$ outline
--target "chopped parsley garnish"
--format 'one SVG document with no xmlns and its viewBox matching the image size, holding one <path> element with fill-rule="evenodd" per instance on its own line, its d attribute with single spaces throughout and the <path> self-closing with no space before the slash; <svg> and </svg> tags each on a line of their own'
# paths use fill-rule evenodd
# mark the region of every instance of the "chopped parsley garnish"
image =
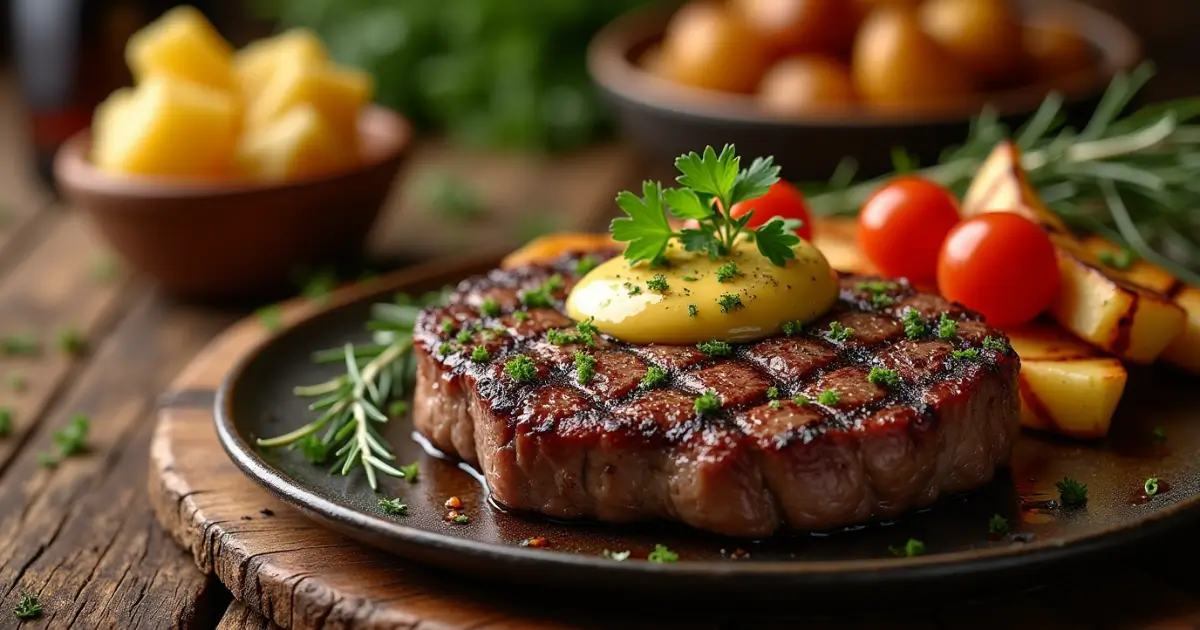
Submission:
<svg viewBox="0 0 1200 630">
<path fill-rule="evenodd" d="M 402 478 L 405 479 L 408 483 L 413 484 L 417 483 L 419 476 L 419 462 L 414 462 L 408 465 L 399 466 Z"/>
<path fill-rule="evenodd" d="M 832 341 L 843 342 L 849 340 L 855 329 L 846 327 L 842 323 L 834 321 L 829 324 L 829 329 L 826 334 L 826 338 Z"/>
<path fill-rule="evenodd" d="M 554 274 L 535 289 L 527 289 L 520 292 L 519 299 L 524 306 L 532 308 L 549 308 L 553 306 L 553 302 L 552 293 L 562 288 L 563 284 L 562 276 L 558 274 Z"/>
<path fill-rule="evenodd" d="M 523 310 L 518 310 L 513 313 L 513 317 L 515 321 L 520 322 L 524 322 L 529 320 L 531 316 L 527 311 Z"/>
<path fill-rule="evenodd" d="M 580 340 L 576 334 L 557 329 L 549 329 L 546 334 L 546 338 L 548 342 L 554 345 L 563 345 L 576 343 Z"/>
<path fill-rule="evenodd" d="M 595 269 L 598 264 L 596 260 L 590 255 L 585 255 L 575 262 L 575 273 L 580 276 L 585 275 L 594 269 Z"/>
<path fill-rule="evenodd" d="M 998 514 L 994 514 L 989 520 L 988 525 L 988 534 L 994 536 L 1005 536 L 1009 531 L 1009 523 L 1006 518 Z"/>
<path fill-rule="evenodd" d="M 637 285 L 630 282 L 625 282 L 623 286 L 624 286 L 627 291 L 628 296 L 635 296 L 641 293 L 641 288 Z"/>
<path fill-rule="evenodd" d="M 776 410 L 780 409 L 782 405 L 781 401 L 777 400 L 772 400 L 768 402 L 771 409 Z"/>
<path fill-rule="evenodd" d="M 654 550 L 650 552 L 647 558 L 648 562 L 661 563 L 672 563 L 679 560 L 679 555 L 668 548 L 664 545 L 660 544 L 656 544 Z"/>
<path fill-rule="evenodd" d="M 911 558 L 925 554 L 925 544 L 919 540 L 910 538 L 902 547 L 889 547 L 889 552 L 898 557 L 904 557 Z"/>
<path fill-rule="evenodd" d="M 282 329 L 281 307 L 277 304 L 270 304 L 260 307 L 255 311 L 255 315 L 264 328 L 269 332 L 277 332 Z"/>
<path fill-rule="evenodd" d="M 819 393 L 817 400 L 820 404 L 828 406 L 837 405 L 841 399 L 840 393 L 832 389 L 826 389 Z"/>
<path fill-rule="evenodd" d="M 531 358 L 523 354 L 519 354 L 505 362 L 504 368 L 507 374 L 514 380 L 520 382 L 533 381 L 537 376 L 538 371 L 536 365 Z"/>
<path fill-rule="evenodd" d="M 440 329 L 442 333 L 448 335 L 454 332 L 455 325 L 453 319 L 449 317 L 444 317 L 440 323 Z"/>
<path fill-rule="evenodd" d="M 732 346 L 726 342 L 718 340 L 713 340 L 697 344 L 697 348 L 706 355 L 713 356 L 728 356 L 732 354 L 733 350 Z"/>
<path fill-rule="evenodd" d="M 718 282 L 725 283 L 742 274 L 735 263 L 730 262 L 724 264 L 717 268 L 716 273 Z"/>
<path fill-rule="evenodd" d="M 610 559 L 617 562 L 621 562 L 625 561 L 630 557 L 631 553 L 630 551 L 611 551 L 607 549 L 604 549 L 601 555 L 606 558 Z"/>
<path fill-rule="evenodd" d="M 565 281 L 561 274 L 556 273 L 546 279 L 542 285 L 542 289 L 548 293 L 559 291 L 564 287 Z"/>
<path fill-rule="evenodd" d="M 856 284 L 856 289 L 860 291 L 864 291 L 876 293 L 899 289 L 899 284 L 891 281 L 863 281 Z"/>
<path fill-rule="evenodd" d="M 494 317 L 498 316 L 500 313 L 500 304 L 494 299 L 489 297 L 481 303 L 480 308 L 481 313 L 487 316 Z"/>
<path fill-rule="evenodd" d="M 1055 485 L 1059 492 L 1062 505 L 1069 507 L 1079 507 L 1084 505 L 1088 502 L 1087 489 L 1087 485 L 1079 482 L 1069 477 L 1064 477 L 1062 481 L 1057 482 Z"/>
<path fill-rule="evenodd" d="M 460 513 L 453 516 L 452 521 L 458 524 L 466 524 L 470 522 L 470 517 L 465 514 Z"/>
<path fill-rule="evenodd" d="M 1167 438 L 1165 428 L 1161 426 L 1157 426 L 1152 430 L 1151 435 L 1152 438 L 1159 441 L 1163 441 Z"/>
<path fill-rule="evenodd" d="M 956 360 L 977 360 L 979 357 L 979 353 L 977 349 L 973 348 L 969 348 L 961 350 L 952 350 L 951 353 L 952 358 Z"/>
<path fill-rule="evenodd" d="M 721 409 L 722 404 L 715 391 L 710 389 L 705 391 L 701 396 L 697 397 L 694 401 L 694 411 L 701 416 Z"/>
<path fill-rule="evenodd" d="M 464 328 L 457 334 L 455 338 L 458 343 L 463 344 L 467 343 L 471 340 L 472 334 L 472 330 Z"/>
<path fill-rule="evenodd" d="M 693 303 L 688 305 L 688 309 L 689 317 L 695 318 L 698 314 L 698 308 L 696 304 Z"/>
<path fill-rule="evenodd" d="M 720 305 L 722 314 L 742 309 L 744 306 L 740 296 L 736 294 L 730 294 L 723 294 L 717 299 L 717 303 Z"/>
<path fill-rule="evenodd" d="M 807 395 L 801 394 L 796 394 L 792 399 L 793 403 L 799 406 L 805 406 L 810 405 L 811 401 Z"/>
<path fill-rule="evenodd" d="M 407 401 L 401 400 L 395 400 L 388 405 L 387 410 L 388 417 L 398 417 L 406 415 L 409 409 Z"/>
<path fill-rule="evenodd" d="M 444 342 L 439 345 L 437 349 L 437 353 L 443 356 L 447 356 L 453 353 L 454 349 L 452 344 L 448 342 Z"/>
<path fill-rule="evenodd" d="M 910 308 L 905 310 L 902 320 L 904 326 L 905 334 L 908 339 L 916 339 L 921 337 L 926 334 L 927 327 L 919 312 L 916 309 Z"/>
<path fill-rule="evenodd" d="M 591 337 L 599 333 L 599 329 L 594 325 L 594 317 L 589 317 L 588 319 L 578 322 L 575 327 L 577 332 L 582 336 L 586 337 L 585 341 L 588 345 L 592 345 Z"/>
<path fill-rule="evenodd" d="M 1156 477 L 1149 477 L 1144 483 L 1144 490 L 1147 497 L 1153 497 L 1159 492 L 1159 479 Z"/>
<path fill-rule="evenodd" d="M 873 384 L 888 388 L 896 388 L 900 383 L 900 379 L 896 370 L 879 367 L 872 367 L 868 375 L 868 381 Z"/>
<path fill-rule="evenodd" d="M 986 349 L 993 350 L 999 352 L 1005 352 L 1009 349 L 1009 345 L 1004 338 L 988 336 L 983 341 L 983 347 Z"/>
<path fill-rule="evenodd" d="M 792 248 L 800 242 L 794 231 L 795 223 L 776 218 L 753 230 L 745 230 L 748 219 L 732 217 L 729 213 L 734 204 L 764 195 L 778 179 L 779 169 L 770 158 L 757 158 L 744 170 L 732 144 L 726 145 L 719 155 L 710 145 L 700 154 L 692 152 L 676 159 L 675 165 L 682 175 L 676 178 L 681 188 L 665 188 L 657 181 L 644 181 L 641 198 L 628 190 L 618 194 L 617 203 L 627 216 L 612 221 L 611 229 L 614 240 L 628 243 L 623 256 L 632 263 L 660 259 L 672 240 L 678 240 L 686 251 L 706 253 L 713 260 L 729 255 L 744 232 L 751 232 L 759 253 L 779 267 L 796 256 Z M 669 222 L 668 213 L 677 219 L 698 221 L 699 227 L 676 231 Z"/>
<path fill-rule="evenodd" d="M 944 312 L 940 314 L 937 334 L 938 338 L 946 340 L 953 339 L 957 337 L 958 322 L 952 319 Z"/>
<path fill-rule="evenodd" d="M 4 336 L 0 340 L 0 353 L 9 356 L 35 356 L 41 353 L 41 344 L 31 333 L 21 333 Z"/>
<path fill-rule="evenodd" d="M 687 275 L 689 276 L 684 276 L 681 278 L 685 281 L 690 282 L 694 282 L 698 280 L 695 276 Z"/>
<path fill-rule="evenodd" d="M 577 372 L 577 382 L 580 384 L 586 384 L 590 382 L 594 375 L 594 370 L 596 361 L 595 357 L 582 351 L 576 351 L 574 354 L 574 362 Z"/>
<path fill-rule="evenodd" d="M 877 308 L 885 308 L 894 305 L 898 300 L 897 298 L 883 293 L 872 294 L 871 301 L 872 305 Z"/>
<path fill-rule="evenodd" d="M 1109 250 L 1101 252 L 1097 256 L 1100 262 L 1112 268 L 1122 271 L 1128 271 L 1137 258 L 1136 252 L 1125 249 L 1115 251 Z"/>
<path fill-rule="evenodd" d="M 652 291 L 660 293 L 664 293 L 668 291 L 670 287 L 665 275 L 663 274 L 655 274 L 651 279 L 646 282 L 647 288 Z"/>
<path fill-rule="evenodd" d="M 486 362 L 490 360 L 490 353 L 484 346 L 475 346 L 471 352 L 470 359 L 475 362 Z"/>
<path fill-rule="evenodd" d="M 336 273 L 328 269 L 318 271 L 307 277 L 304 281 L 301 291 L 302 296 L 309 300 L 319 304 L 325 302 L 333 291 L 337 284 L 338 280 Z"/>
<path fill-rule="evenodd" d="M 667 375 L 666 371 L 659 367 L 651 364 L 647 369 L 646 374 L 640 382 L 638 387 L 649 389 L 654 387 L 661 383 L 665 379 Z"/>
<path fill-rule="evenodd" d="M 787 321 L 782 324 L 782 332 L 787 337 L 792 337 L 801 334 L 804 325 L 798 321 Z"/>
<path fill-rule="evenodd" d="M 62 456 L 66 457 L 83 452 L 86 448 L 86 443 L 90 427 L 90 420 L 82 414 L 77 414 L 71 420 L 66 427 L 54 433 L 53 438 Z"/>
<path fill-rule="evenodd" d="M 776 386 L 770 386 L 766 392 L 766 396 L 770 399 L 775 399 L 779 397 L 780 393 Z"/>
<path fill-rule="evenodd" d="M 7 437 L 12 434 L 13 426 L 13 413 L 11 409 L 7 408 L 0 408 L 0 438 Z"/>
<path fill-rule="evenodd" d="M 25 592 L 21 597 L 17 605 L 13 610 L 13 616 L 20 620 L 30 620 L 35 619 L 41 616 L 43 612 L 43 607 L 36 596 Z"/>
<path fill-rule="evenodd" d="M 406 516 L 408 511 L 408 505 L 397 498 L 398 499 L 379 499 L 378 504 L 386 514 L 400 516 Z"/>
</svg>

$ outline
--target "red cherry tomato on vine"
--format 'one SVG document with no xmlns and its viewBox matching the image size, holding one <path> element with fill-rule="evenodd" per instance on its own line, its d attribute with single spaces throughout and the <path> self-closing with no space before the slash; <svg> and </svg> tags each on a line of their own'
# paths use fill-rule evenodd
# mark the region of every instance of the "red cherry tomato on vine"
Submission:
<svg viewBox="0 0 1200 630">
<path fill-rule="evenodd" d="M 953 195 L 944 188 L 928 180 L 911 176 L 901 176 L 890 181 L 870 196 L 862 207 L 858 216 L 857 239 L 860 248 L 880 272 L 888 276 L 908 278 L 915 281 L 931 280 L 936 276 L 938 253 L 947 234 L 959 221 L 958 204 Z"/>
<path fill-rule="evenodd" d="M 794 232 L 803 239 L 812 240 L 812 222 L 806 202 L 801 192 L 788 182 L 781 180 L 771 186 L 768 192 L 760 197 L 734 204 L 729 215 L 734 218 L 738 218 L 753 210 L 754 214 L 746 226 L 752 230 L 768 222 L 774 217 L 799 220 L 803 224 Z"/>
<path fill-rule="evenodd" d="M 995 212 L 978 216 L 961 223 L 949 233 L 940 251 L 937 277 L 939 289 L 944 296 L 984 315 L 988 323 L 996 325 L 1013 325 L 1028 322 L 1051 306 L 1059 287 L 1060 276 L 1055 248 L 1042 228 L 1024 217 L 1007 212 Z"/>
</svg>

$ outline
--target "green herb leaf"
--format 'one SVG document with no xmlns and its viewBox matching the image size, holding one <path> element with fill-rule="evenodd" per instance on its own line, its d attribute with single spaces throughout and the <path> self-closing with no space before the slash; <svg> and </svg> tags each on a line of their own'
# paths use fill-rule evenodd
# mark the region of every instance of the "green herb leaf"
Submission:
<svg viewBox="0 0 1200 630">
<path fill-rule="evenodd" d="M 806 406 L 811 404 L 811 399 L 807 396 L 803 394 L 796 394 L 792 399 L 793 403 L 799 406 Z"/>
<path fill-rule="evenodd" d="M 910 538 L 902 547 L 889 547 L 889 551 L 893 556 L 910 558 L 919 556 L 925 554 L 925 544 L 919 540 Z"/>
<path fill-rule="evenodd" d="M 829 324 L 829 329 L 825 336 L 831 341 L 838 342 L 844 342 L 850 339 L 855 329 L 844 326 L 841 322 L 834 321 Z"/>
<path fill-rule="evenodd" d="M 669 207 L 672 215 L 680 219 L 708 220 L 715 212 L 712 206 L 703 202 L 695 191 L 685 188 L 670 188 L 663 191 L 663 199 Z"/>
<path fill-rule="evenodd" d="M 841 396 L 838 391 L 831 389 L 825 389 L 819 393 L 817 400 L 821 405 L 832 406 L 836 405 L 841 401 Z"/>
<path fill-rule="evenodd" d="M 689 317 L 695 318 L 694 317 L 698 316 L 698 308 L 696 304 L 692 303 L 688 305 L 688 309 Z"/>
<path fill-rule="evenodd" d="M 626 213 L 627 217 L 614 219 L 611 223 L 610 227 L 614 240 L 629 243 L 623 256 L 632 262 L 653 260 L 662 255 L 674 233 L 669 224 L 664 210 L 661 186 L 657 182 L 647 181 L 643 185 L 643 198 L 639 198 L 631 192 L 625 191 L 616 196 L 617 205 Z"/>
<path fill-rule="evenodd" d="M 1156 477 L 1149 477 L 1144 484 L 1144 490 L 1147 497 L 1153 497 L 1159 492 L 1159 479 Z"/>
<path fill-rule="evenodd" d="M 912 308 L 907 308 L 902 315 L 902 321 L 904 328 L 907 339 L 917 339 L 925 335 L 927 331 L 927 326 L 918 311 Z"/>
<path fill-rule="evenodd" d="M 576 261 L 574 271 L 576 275 L 583 276 L 595 269 L 598 265 L 597 261 L 590 255 L 585 255 Z"/>
<path fill-rule="evenodd" d="M 499 315 L 501 311 L 499 303 L 493 298 L 489 297 L 482 302 L 480 306 L 480 312 L 484 315 L 491 317 L 495 317 Z"/>
<path fill-rule="evenodd" d="M 731 262 L 722 265 L 716 270 L 716 274 L 718 282 L 723 283 L 730 281 L 741 273 L 736 264 Z"/>
<path fill-rule="evenodd" d="M 681 174 L 677 179 L 679 183 L 699 193 L 726 200 L 730 197 L 739 174 L 740 158 L 736 155 L 734 145 L 726 145 L 718 156 L 712 146 L 706 147 L 702 155 L 692 152 L 676 158 L 675 165 Z"/>
<path fill-rule="evenodd" d="M 803 324 L 798 321 L 787 321 L 782 324 L 781 328 L 785 337 L 793 337 L 802 333 L 803 329 Z"/>
<path fill-rule="evenodd" d="M 1009 348 L 1009 345 L 1005 339 L 1001 337 L 986 336 L 982 344 L 985 349 L 987 349 L 999 352 L 1007 352 Z"/>
<path fill-rule="evenodd" d="M 324 464 L 328 459 L 330 452 L 330 448 L 328 444 L 322 440 L 315 434 L 310 434 L 296 443 L 302 454 L 309 463 L 317 465 Z"/>
<path fill-rule="evenodd" d="M 715 391 L 710 389 L 705 391 L 701 396 L 697 397 L 694 401 L 694 410 L 697 415 L 706 415 L 717 411 L 722 408 L 722 404 Z"/>
<path fill-rule="evenodd" d="M 727 313 L 745 308 L 740 295 L 727 293 L 720 295 L 716 302 L 720 305 L 722 313 Z"/>
<path fill-rule="evenodd" d="M 667 374 L 665 370 L 655 365 L 648 366 L 646 374 L 640 382 L 638 387 L 645 389 L 649 389 L 655 387 L 666 379 Z"/>
<path fill-rule="evenodd" d="M 397 516 L 408 516 L 408 504 L 404 503 L 398 498 L 394 499 L 379 499 L 378 504 L 386 514 Z"/>
<path fill-rule="evenodd" d="M 988 528 L 988 534 L 992 536 L 1005 536 L 1009 531 L 1009 524 L 1008 520 L 999 514 L 995 514 L 989 519 Z"/>
<path fill-rule="evenodd" d="M 672 563 L 679 560 L 679 555 L 662 544 L 656 544 L 654 550 L 650 552 L 647 558 L 648 562 L 661 563 Z"/>
<path fill-rule="evenodd" d="M 398 468 L 399 476 L 411 484 L 417 483 L 419 476 L 419 462 L 414 462 L 408 465 L 401 466 Z"/>
<path fill-rule="evenodd" d="M 697 348 L 706 355 L 722 357 L 731 355 L 733 350 L 732 346 L 726 342 L 718 340 L 713 340 L 697 344 Z"/>
<path fill-rule="evenodd" d="M 1100 262 L 1110 267 L 1121 271 L 1125 271 L 1129 270 L 1136 259 L 1136 253 L 1130 250 L 1111 251 L 1107 250 L 1099 253 L 1097 256 Z"/>
<path fill-rule="evenodd" d="M 537 378 L 538 372 L 537 366 L 531 358 L 523 354 L 519 354 L 505 362 L 504 370 L 514 381 L 523 382 L 531 381 Z"/>
<path fill-rule="evenodd" d="M 64 428 L 54 433 L 53 438 L 59 450 L 60 456 L 67 457 L 81 453 L 85 450 L 90 426 L 89 418 L 81 414 L 76 414 Z"/>
<path fill-rule="evenodd" d="M 1079 482 L 1069 477 L 1063 477 L 1065 478 L 1055 484 L 1059 492 L 1062 505 L 1069 507 L 1080 507 L 1086 505 L 1088 500 L 1087 491 L 1087 485 Z"/>
<path fill-rule="evenodd" d="M 574 354 L 574 362 L 577 372 L 577 382 L 582 385 L 589 383 L 594 376 L 594 370 L 596 362 L 595 357 L 582 351 L 576 351 Z"/>
<path fill-rule="evenodd" d="M 956 338 L 957 334 L 958 322 L 952 319 L 944 312 L 940 314 L 937 334 L 938 338 L 947 340 Z"/>
<path fill-rule="evenodd" d="M 774 218 L 760 227 L 755 232 L 755 241 L 759 252 L 777 266 L 784 266 L 788 260 L 795 258 L 794 246 L 800 243 L 800 239 L 793 230 L 788 228 L 785 222 L 778 218 Z"/>
<path fill-rule="evenodd" d="M 281 307 L 277 304 L 270 304 L 261 307 L 255 311 L 255 316 L 263 327 L 269 332 L 277 332 L 282 329 L 282 312 Z"/>
<path fill-rule="evenodd" d="M 668 291 L 670 287 L 665 275 L 663 274 L 655 274 L 651 279 L 647 281 L 647 288 L 658 293 L 664 293 Z"/>
<path fill-rule="evenodd" d="M 952 350 L 951 353 L 952 358 L 956 360 L 966 360 L 973 361 L 979 359 L 979 353 L 977 349 L 973 348 L 966 348 L 968 349 L 956 350 Z"/>
<path fill-rule="evenodd" d="M 900 385 L 899 373 L 895 370 L 879 367 L 872 367 L 868 375 L 868 381 L 873 384 L 888 388 L 894 388 Z"/>
<path fill-rule="evenodd" d="M 766 396 L 770 399 L 775 399 L 779 397 L 780 393 L 776 386 L 770 386 L 766 392 Z"/>
<path fill-rule="evenodd" d="M 490 360 L 490 353 L 484 346 L 477 346 L 472 349 L 470 359 L 474 362 L 486 362 Z"/>
<path fill-rule="evenodd" d="M 779 181 L 780 166 L 775 165 L 772 158 L 755 158 L 748 169 L 743 170 L 738 173 L 730 200 L 731 204 L 756 199 L 764 195 L 769 191 L 770 187 Z"/>
<path fill-rule="evenodd" d="M 30 620 L 38 618 L 43 614 L 43 607 L 36 596 L 25 592 L 21 597 L 17 605 L 13 610 L 13 616 L 20 620 Z"/>
<path fill-rule="evenodd" d="M 460 513 L 455 515 L 452 520 L 457 524 L 466 524 L 470 522 L 470 517 L 465 514 Z"/>
</svg>

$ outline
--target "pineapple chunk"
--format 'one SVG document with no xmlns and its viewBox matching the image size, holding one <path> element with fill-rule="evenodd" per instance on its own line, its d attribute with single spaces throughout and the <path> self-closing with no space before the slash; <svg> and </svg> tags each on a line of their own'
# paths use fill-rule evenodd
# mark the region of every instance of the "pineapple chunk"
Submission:
<svg viewBox="0 0 1200 630">
<path fill-rule="evenodd" d="M 97 138 L 94 153 L 99 168 L 109 173 L 208 178 L 221 177 L 228 174 L 237 132 L 238 104 L 231 93 L 164 77 L 152 77 L 140 85 L 130 94 L 121 96 L 100 114 L 103 129 Z"/>
<path fill-rule="evenodd" d="M 1187 315 L 1187 320 L 1183 333 L 1170 344 L 1164 351 L 1161 358 L 1171 364 L 1193 373 L 1200 373 L 1200 289 L 1190 286 L 1181 286 L 1174 294 L 1174 301 L 1184 309 Z"/>
<path fill-rule="evenodd" d="M 1022 362 L 1019 380 L 1021 404 L 1021 425 L 1028 428 L 1047 431 L 1078 438 L 1096 438 L 1106 436 L 1127 380 L 1127 372 L 1119 359 L 1101 355 L 1092 347 L 1053 325 L 1045 323 L 1035 323 L 1005 331 Z"/>
<path fill-rule="evenodd" d="M 348 169 L 356 162 L 356 155 L 316 108 L 310 105 L 298 105 L 270 124 L 246 133 L 238 145 L 236 157 L 240 171 L 253 178 L 266 181 L 280 181 L 316 177 Z"/>
<path fill-rule="evenodd" d="M 128 109 L 129 104 L 133 98 L 135 93 L 133 88 L 122 88 L 113 92 L 101 103 L 97 106 L 93 114 L 91 158 L 93 163 L 102 167 L 114 163 L 114 158 L 110 154 L 116 144 L 110 139 L 119 127 L 121 118 Z"/>
<path fill-rule="evenodd" d="M 282 60 L 277 70 L 263 88 L 258 98 L 249 104 L 247 114 L 248 127 L 261 127 L 280 117 L 291 108 L 301 104 L 309 104 L 319 110 L 341 136 L 349 140 L 357 139 L 357 120 L 359 112 L 372 99 L 373 81 L 369 75 L 359 70 L 326 63 L 316 63 L 299 59 Z"/>
<path fill-rule="evenodd" d="M 233 50 L 200 11 L 190 6 L 179 6 L 168 11 L 160 18 L 131 36 L 126 47 L 126 60 L 136 80 L 140 82 L 156 76 L 166 76 L 190 81 L 223 90 L 233 89 Z"/>
<path fill-rule="evenodd" d="M 328 54 L 322 42 L 311 30 L 304 28 L 293 28 L 281 34 L 254 42 L 237 52 L 234 59 L 234 71 L 241 90 L 247 102 L 252 102 L 260 96 L 264 86 L 268 83 L 280 67 L 289 60 L 301 64 L 320 64 L 328 61 Z"/>
<path fill-rule="evenodd" d="M 1137 286 L 1109 272 L 1085 246 L 1069 232 L 1057 216 L 1044 206 L 1028 182 L 1020 163 L 1020 154 L 1015 145 L 1008 141 L 997 146 L 975 177 L 963 201 L 962 212 L 967 217 L 994 211 L 1014 212 L 1029 218 L 1042 226 L 1056 247 L 1061 281 L 1059 296 L 1050 311 L 1054 319 L 1075 335 L 1120 358 L 1137 363 L 1151 363 L 1183 329 L 1186 317 L 1184 310 L 1163 294 Z"/>
</svg>

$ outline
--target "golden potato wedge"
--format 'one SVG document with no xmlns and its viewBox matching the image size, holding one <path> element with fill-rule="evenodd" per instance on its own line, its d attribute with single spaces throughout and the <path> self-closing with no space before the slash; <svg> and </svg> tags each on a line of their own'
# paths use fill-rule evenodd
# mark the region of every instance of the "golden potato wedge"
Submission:
<svg viewBox="0 0 1200 630">
<path fill-rule="evenodd" d="M 587 252 L 612 247 L 617 244 L 608 233 L 573 233 L 565 232 L 540 236 L 505 257 L 501 263 L 501 267 L 506 269 L 522 265 L 538 263 L 552 260 L 568 252 Z"/>
<path fill-rule="evenodd" d="M 1070 332 L 1103 350 L 1125 360 L 1137 363 L 1152 363 L 1184 328 L 1187 314 L 1167 296 L 1132 283 L 1114 274 L 1067 229 L 1056 215 L 1045 207 L 1028 181 L 1020 164 L 1020 152 L 1012 142 L 1006 141 L 998 145 L 978 172 L 963 200 L 962 211 L 966 218 L 987 212 L 1015 212 L 1035 221 L 1046 230 L 1057 250 L 1061 283 L 1059 296 L 1051 309 L 1051 316 Z"/>
</svg>

